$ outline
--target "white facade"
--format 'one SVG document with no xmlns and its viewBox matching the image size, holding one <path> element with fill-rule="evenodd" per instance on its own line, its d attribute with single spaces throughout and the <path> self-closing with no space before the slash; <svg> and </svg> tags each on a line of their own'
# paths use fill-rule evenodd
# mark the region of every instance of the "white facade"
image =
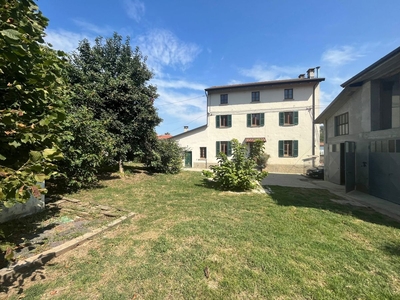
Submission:
<svg viewBox="0 0 400 300">
<path fill-rule="evenodd" d="M 228 142 L 235 138 L 243 143 L 256 139 L 265 139 L 265 152 L 270 155 L 267 171 L 301 173 L 314 164 L 318 165 L 319 159 L 319 126 L 315 126 L 313 131 L 313 112 L 315 107 L 314 116 L 318 115 L 320 92 L 319 84 L 324 78 L 312 78 L 273 81 L 214 87 L 206 89 L 207 95 L 207 125 L 178 135 L 173 137 L 182 147 L 186 147 L 188 152 L 185 163 L 186 167 L 205 168 L 217 164 L 217 151 L 224 151 L 223 142 Z"/>
</svg>

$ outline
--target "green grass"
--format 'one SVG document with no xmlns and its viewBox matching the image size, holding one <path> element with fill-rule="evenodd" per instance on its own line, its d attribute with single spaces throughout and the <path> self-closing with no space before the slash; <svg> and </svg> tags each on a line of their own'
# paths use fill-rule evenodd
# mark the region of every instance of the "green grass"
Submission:
<svg viewBox="0 0 400 300">
<path fill-rule="evenodd" d="M 339 198 L 325 190 L 292 188 L 273 186 L 273 195 L 245 193 L 241 194 L 217 191 L 203 184 L 201 174 L 194 172 L 184 172 L 175 176 L 160 175 L 132 174 L 124 178 L 103 181 L 101 188 L 74 194 L 74 198 L 123 208 L 136 212 L 138 216 L 105 233 L 92 241 L 56 259 L 46 267 L 46 278 L 28 283 L 22 287 L 26 299 L 270 299 L 400 299 L 400 224 L 368 209 L 336 204 L 329 199 Z M 204 275 L 204 267 L 209 267 L 210 275 L 208 279 Z"/>
</svg>

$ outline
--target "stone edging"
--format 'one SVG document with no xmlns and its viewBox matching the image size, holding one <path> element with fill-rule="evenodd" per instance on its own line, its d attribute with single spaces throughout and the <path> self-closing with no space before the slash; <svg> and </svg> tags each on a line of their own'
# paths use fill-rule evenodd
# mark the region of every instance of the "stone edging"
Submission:
<svg viewBox="0 0 400 300">
<path fill-rule="evenodd" d="M 30 268 L 36 268 L 41 266 L 45 264 L 52 259 L 68 251 L 73 249 L 106 230 L 114 226 L 119 224 L 125 220 L 131 218 L 137 214 L 132 212 L 127 215 L 119 218 L 108 224 L 94 230 L 74 239 L 63 244 L 48 250 L 41 253 L 18 262 L 14 265 L 8 268 L 4 268 L 0 270 L 0 284 L 10 284 L 18 277 L 18 273 L 21 273 Z"/>
</svg>

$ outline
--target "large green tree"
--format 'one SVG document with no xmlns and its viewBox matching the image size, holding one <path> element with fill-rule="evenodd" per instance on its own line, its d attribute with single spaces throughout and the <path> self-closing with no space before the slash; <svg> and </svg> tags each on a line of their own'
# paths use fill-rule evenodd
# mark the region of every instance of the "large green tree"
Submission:
<svg viewBox="0 0 400 300">
<path fill-rule="evenodd" d="M 156 88 L 148 83 L 153 74 L 146 65 L 146 59 L 137 48 L 131 49 L 129 37 L 124 41 L 120 35 L 114 33 L 113 37 L 105 39 L 99 37 L 95 40 L 95 44 L 91 46 L 88 40 L 81 41 L 78 48 L 71 56 L 71 67 L 69 71 L 69 76 L 73 93 L 72 104 L 78 106 L 85 106 L 93 112 L 95 118 L 105 123 L 109 133 L 111 133 L 115 143 L 115 148 L 120 166 L 120 171 L 123 172 L 122 163 L 129 156 L 140 156 L 150 153 L 156 141 L 155 128 L 161 121 L 153 104 L 155 98 L 157 98 Z"/>
<path fill-rule="evenodd" d="M 61 123 L 64 118 L 65 85 L 62 74 L 64 67 L 63 55 L 61 51 L 56 52 L 45 45 L 43 40 L 44 30 L 49 21 L 44 17 L 32 0 L 0 0 L 0 201 L 6 205 L 12 205 L 15 201 L 24 202 L 32 194 L 38 197 L 44 190 L 39 189 L 36 183 L 47 179 L 54 171 L 55 167 L 51 161 L 61 156 L 56 146 L 57 135 L 61 129 Z"/>
</svg>

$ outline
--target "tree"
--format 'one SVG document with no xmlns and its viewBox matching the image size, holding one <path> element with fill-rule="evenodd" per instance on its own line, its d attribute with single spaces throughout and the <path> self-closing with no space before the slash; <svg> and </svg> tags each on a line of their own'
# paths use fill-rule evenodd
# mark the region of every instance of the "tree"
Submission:
<svg viewBox="0 0 400 300">
<path fill-rule="evenodd" d="M 232 139 L 232 159 L 228 159 L 226 154 L 221 152 L 217 157 L 219 164 L 211 167 L 213 174 L 213 178 L 215 182 L 221 189 L 228 190 L 249 190 L 254 188 L 256 184 L 268 175 L 268 173 L 264 171 L 258 171 L 256 168 L 256 164 L 254 157 L 260 156 L 263 149 L 263 147 L 258 147 L 258 150 L 253 148 L 252 156 L 246 156 L 246 146 L 239 143 L 237 139 Z M 203 172 L 204 175 L 211 175 L 207 172 Z"/>
<path fill-rule="evenodd" d="M 93 48 L 87 40 L 81 41 L 77 50 L 71 57 L 72 66 L 69 71 L 69 76 L 73 94 L 72 104 L 76 106 L 86 106 L 93 112 L 94 118 L 103 122 L 114 140 L 116 156 L 120 166 L 120 172 L 123 172 L 122 163 L 127 157 L 142 156 L 149 154 L 157 141 L 156 133 L 154 129 L 161 121 L 153 104 L 155 98 L 157 98 L 156 87 L 148 84 L 153 75 L 146 65 L 146 60 L 138 49 L 132 50 L 128 37 L 123 44 L 121 35 L 114 33 L 113 37 L 105 39 L 98 37 Z"/>
<path fill-rule="evenodd" d="M 77 107 L 73 106 L 68 108 L 68 115 L 64 125 L 64 129 L 72 134 L 65 136 L 62 140 L 61 147 L 64 157 L 57 164 L 62 175 L 57 179 L 56 184 L 61 185 L 71 191 L 75 191 L 83 187 L 87 187 L 94 184 L 98 181 L 97 176 L 100 168 L 108 162 L 113 159 L 115 146 L 113 138 L 102 121 L 95 119 L 92 111 L 84 106 Z"/>
<path fill-rule="evenodd" d="M 146 157 L 145 163 L 150 169 L 156 172 L 166 173 L 171 174 L 176 174 L 180 172 L 182 168 L 182 161 L 184 154 L 184 150 L 178 144 L 175 140 L 169 139 L 162 140 L 158 140 L 156 146 L 153 150 L 151 155 Z"/>
<path fill-rule="evenodd" d="M 32 0 L 21 0 L 9 1 L 1 0 L 0 9 L 0 199 L 6 206 L 10 206 L 17 201 L 23 202 L 30 198 L 30 193 L 37 197 L 46 190 L 40 188 L 35 184 L 49 178 L 55 171 L 56 166 L 51 161 L 62 157 L 57 147 L 57 139 L 65 114 L 64 108 L 65 102 L 65 84 L 62 74 L 65 62 L 63 61 L 64 53 L 60 51 L 56 52 L 45 45 L 43 40 L 44 30 L 48 23 L 48 19 L 44 17 Z"/>
</svg>

